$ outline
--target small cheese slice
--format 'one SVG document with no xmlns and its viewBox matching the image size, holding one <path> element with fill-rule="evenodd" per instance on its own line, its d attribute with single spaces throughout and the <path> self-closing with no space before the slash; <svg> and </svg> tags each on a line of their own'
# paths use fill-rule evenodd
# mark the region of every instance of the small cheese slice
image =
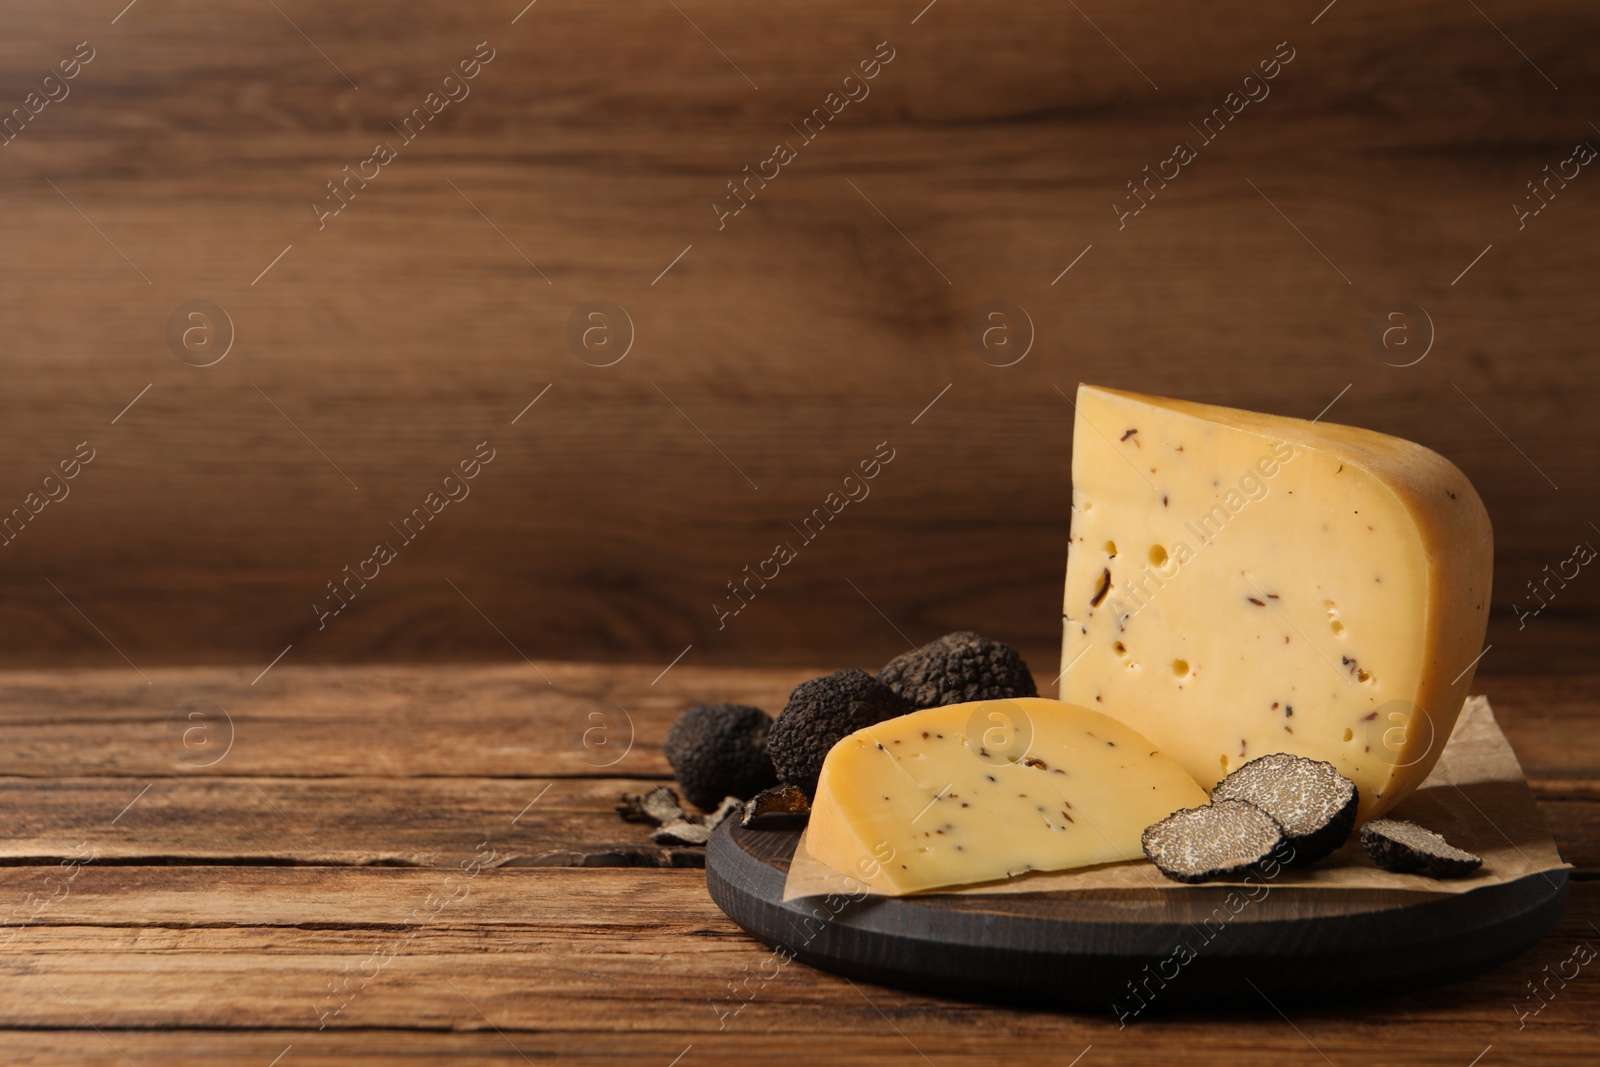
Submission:
<svg viewBox="0 0 1600 1067">
<path fill-rule="evenodd" d="M 1145 734 L 1208 788 L 1253 757 L 1282 751 L 1328 761 L 1358 785 L 1362 821 L 1392 808 L 1426 777 L 1446 743 L 1471 684 L 1485 629 L 1490 597 L 1493 534 L 1484 507 L 1466 477 L 1447 460 L 1420 445 L 1366 430 L 1084 386 L 1078 392 L 1072 461 L 1073 509 L 1065 595 L 1061 698 L 1106 712 Z"/>
<path fill-rule="evenodd" d="M 863 729 L 839 741 L 826 756 L 807 831 L 807 848 L 814 857 L 890 895 L 1004 878 L 1033 870 L 1056 870 L 1140 858 L 1142 830 L 1177 809 L 1206 803 L 1206 794 L 1190 775 L 1133 729 L 1097 712 L 1040 697 L 958 704 L 923 710 Z"/>
</svg>

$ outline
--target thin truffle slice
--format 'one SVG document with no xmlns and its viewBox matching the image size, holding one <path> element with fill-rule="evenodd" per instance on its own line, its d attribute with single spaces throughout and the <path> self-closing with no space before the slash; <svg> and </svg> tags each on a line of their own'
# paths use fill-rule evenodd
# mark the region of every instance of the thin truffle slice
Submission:
<svg viewBox="0 0 1600 1067">
<path fill-rule="evenodd" d="M 808 820 L 810 812 L 810 804 L 803 790 L 794 785 L 782 784 L 764 790 L 751 799 L 745 808 L 740 824 L 748 828 L 764 830 L 802 827 Z"/>
<path fill-rule="evenodd" d="M 948 634 L 913 651 L 902 654 L 876 672 L 875 676 L 904 698 L 913 710 L 984 700 L 1037 697 L 1037 687 L 1029 669 L 1019 654 L 1008 645 L 990 640 L 975 632 L 963 631 Z"/>
<path fill-rule="evenodd" d="M 1190 884 L 1242 874 L 1264 861 L 1285 843 L 1282 829 L 1272 816 L 1251 803 L 1235 800 L 1221 800 L 1205 806 L 1180 810 L 1143 830 L 1141 842 L 1145 855 L 1167 878 Z"/>
<path fill-rule="evenodd" d="M 706 843 L 717 826 L 743 808 L 744 801 L 730 795 L 713 811 L 703 816 L 688 815 L 666 822 L 651 834 L 651 839 L 655 844 L 685 846 L 702 845 Z"/>
<path fill-rule="evenodd" d="M 667 786 L 659 785 L 643 795 L 622 793 L 615 809 L 624 821 L 659 825 L 685 818 L 677 792 Z"/>
<path fill-rule="evenodd" d="M 1348 838 L 1355 824 L 1360 797 L 1355 783 L 1343 775 L 1330 763 L 1281 752 L 1252 759 L 1227 776 L 1212 792 L 1212 801 L 1239 800 L 1252 803 L 1272 816 L 1283 829 L 1287 844 L 1294 852 L 1285 862 L 1296 867 L 1310 864 L 1338 849 Z"/>
<path fill-rule="evenodd" d="M 1399 873 L 1415 872 L 1438 878 L 1460 877 L 1472 873 L 1482 864 L 1482 857 L 1450 845 L 1443 836 L 1409 821 L 1380 819 L 1368 823 L 1361 828 L 1360 839 L 1367 853 L 1378 866 Z"/>
</svg>

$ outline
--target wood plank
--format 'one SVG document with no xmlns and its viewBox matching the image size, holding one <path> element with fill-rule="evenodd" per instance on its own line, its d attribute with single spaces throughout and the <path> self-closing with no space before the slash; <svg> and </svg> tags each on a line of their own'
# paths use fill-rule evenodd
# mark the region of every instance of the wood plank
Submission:
<svg viewBox="0 0 1600 1067">
<path fill-rule="evenodd" d="M 651 866 L 703 866 L 703 849 L 652 846 L 647 825 L 623 822 L 613 810 L 620 792 L 646 790 L 653 782 L 628 779 L 392 779 L 382 778 L 292 779 L 266 778 L 159 779 L 143 786 L 123 779 L 63 779 L 45 782 L 35 779 L 0 779 L 0 805 L 13 814 L 14 828 L 0 843 L 0 864 L 46 865 L 94 852 L 100 863 L 391 865 L 447 868 L 472 857 L 483 841 L 498 851 L 501 865 Z M 1538 806 L 1565 858 L 1589 874 L 1600 872 L 1600 797 L 1540 796 Z"/>
<path fill-rule="evenodd" d="M 1512 616 L 1528 582 L 1593 534 L 1576 504 L 1600 490 L 1591 357 L 1599 325 L 1590 242 L 1600 202 L 1577 182 L 1520 231 L 1510 204 L 1585 136 L 1599 78 L 1585 51 L 1600 15 L 1568 0 L 1477 12 L 1440 0 L 1267 16 L 1241 0 L 1189 12 L 1145 2 L 1086 9 L 1017 2 L 916 12 L 788 2 L 762 8 L 700 0 L 690 12 L 547 2 L 514 25 L 505 11 L 410 0 L 377 21 L 356 4 L 283 11 L 233 0 L 212 5 L 141 5 L 120 19 L 72 88 L 8 144 L 0 186 L 12 207 L 0 268 L 11 369 L 0 410 L 4 508 L 16 506 L 81 439 L 99 449 L 68 498 L 28 522 L 0 579 L 0 664 L 232 663 L 311 662 L 474 659 L 593 656 L 664 663 L 692 643 L 695 663 L 818 662 L 849 652 L 879 660 L 954 627 L 989 629 L 1050 663 L 1068 518 L 1070 410 L 1054 389 L 1082 378 L 1310 416 L 1351 385 L 1331 416 L 1416 438 L 1452 456 L 1482 490 L 1499 531 L 1491 660 L 1502 670 L 1589 670 L 1600 625 L 1600 582 L 1575 579 L 1526 630 Z M 321 232 L 308 205 L 485 38 L 500 51 L 473 88 Z M 481 439 L 500 450 L 473 490 L 324 628 L 311 605 Z M 1298 51 L 1272 90 L 1122 230 L 1111 205 L 1284 39 Z M 871 89 L 722 230 L 711 204 L 884 39 L 898 50 Z M 873 489 L 724 629 L 713 607 L 882 440 L 899 450 Z M 0 48 L 0 99 L 12 107 L 85 33 L 81 5 L 25 0 Z M 164 347 L 168 316 L 199 297 L 226 308 L 240 345 L 214 368 L 185 366 Z M 627 307 L 640 344 L 615 368 L 587 366 L 566 347 L 577 305 L 597 298 Z M 995 298 L 1027 308 L 1039 343 L 1017 367 L 987 367 L 969 339 L 973 319 Z M 1387 367 L 1368 335 L 1402 301 L 1426 307 L 1440 338 L 1436 353 L 1413 368 Z"/>
<path fill-rule="evenodd" d="M 901 1016 L 875 1032 L 840 1036 L 823 1031 L 805 1035 L 727 1032 L 699 1036 L 649 1030 L 621 1034 L 574 1031 L 442 1033 L 410 1031 L 165 1031 L 64 1031 L 0 1030 L 0 1040 L 24 1062 L 79 1067 L 126 1067 L 128 1061 L 202 1067 L 223 1063 L 263 1067 L 288 1047 L 282 1066 L 360 1064 L 453 1065 L 463 1063 L 516 1067 L 541 1060 L 667 1065 L 682 1053 L 684 1067 L 699 1063 L 744 1064 L 791 1059 L 854 1067 L 994 1064 L 997 1054 L 1035 1062 L 1066 1063 L 1085 1049 L 1084 1067 L 1098 1054 L 1116 1056 L 1111 1062 L 1139 1067 L 1170 1067 L 1180 1055 L 1183 1063 L 1275 1067 L 1288 1063 L 1323 1063 L 1316 1050 L 1323 1050 L 1335 1063 L 1402 1062 L 1411 1067 L 1460 1067 L 1489 1045 L 1529 1067 L 1565 1067 L 1595 1054 L 1593 1039 L 1572 1024 L 1562 1029 L 1549 1022 L 1507 1038 L 1504 1022 L 1470 1024 L 1460 1029 L 1390 1024 L 1388 1031 L 1355 1023 L 1348 1029 L 1316 1033 L 1315 1049 L 1279 1019 L 1276 1030 L 1266 1019 L 1160 1026 L 1150 1024 L 1118 1033 L 1081 1026 L 1045 1036 L 991 1033 L 988 1029 L 942 1034 L 936 1047 Z"/>
<path fill-rule="evenodd" d="M 283 669 L 260 686 L 249 686 L 242 672 L 209 669 L 156 671 L 151 686 L 127 686 L 120 671 L 0 675 L 0 799 L 16 814 L 18 827 L 0 846 L 0 858 L 13 863 L 52 862 L 92 847 L 106 863 L 136 861 L 451 865 L 488 839 L 510 864 L 696 864 L 700 851 L 651 846 L 647 827 L 621 822 L 612 809 L 620 792 L 642 790 L 671 774 L 658 749 L 670 721 L 687 702 L 723 699 L 754 701 L 772 708 L 807 671 L 676 668 L 657 680 L 655 668 L 549 665 L 512 667 Z M 1565 856 L 1585 871 L 1600 870 L 1599 740 L 1584 725 L 1592 714 L 1591 675 L 1582 678 L 1489 679 L 1489 690 Z M 234 745 L 214 765 L 191 766 L 182 757 L 210 760 L 218 749 L 185 749 L 172 724 L 175 709 L 229 709 L 207 727 L 233 726 Z M 596 712 L 610 733 L 583 740 Z"/>
<path fill-rule="evenodd" d="M 385 778 L 293 779 L 159 779 L 142 788 L 124 779 L 0 779 L 0 806 L 13 813 L 17 825 L 0 844 L 0 863 L 45 864 L 94 853 L 99 863 L 146 861 L 183 864 L 254 863 L 452 867 L 479 854 L 480 843 L 497 850 L 497 861 L 507 865 L 642 866 L 703 866 L 703 849 L 656 846 L 649 841 L 650 826 L 623 821 L 614 810 L 620 793 L 647 791 L 655 782 L 612 778 L 539 780 L 427 778 L 397 781 Z"/>
<path fill-rule="evenodd" d="M 24 917 L 35 931 L 50 927 L 303 927 L 309 929 L 378 930 L 407 926 L 494 927 L 537 927 L 552 933 L 562 928 L 597 936 L 607 931 L 622 935 L 648 927 L 711 936 L 707 923 L 730 937 L 734 929 L 706 895 L 703 873 L 686 871 L 643 872 L 623 869 L 484 867 L 476 874 L 460 866 L 437 871 L 398 867 L 118 866 L 90 863 L 57 875 L 58 890 L 41 883 L 55 868 L 0 867 L 0 900 L 19 901 L 32 892 L 43 905 L 35 915 L 1 918 L 0 936 L 9 938 Z M 436 890 L 449 899 L 440 912 L 424 904 Z M 572 906 L 581 896 L 590 906 Z"/>
<path fill-rule="evenodd" d="M 1489 696 L 1497 718 L 1530 781 L 1563 780 L 1581 786 L 1586 794 L 1600 784 L 1600 740 L 1588 726 L 1600 707 L 1600 677 L 1576 676 L 1559 680 L 1491 674 L 1480 675 L 1474 688 Z"/>
<path fill-rule="evenodd" d="M 277 667 L 254 685 L 254 672 L 242 669 L 154 668 L 147 686 L 123 670 L 0 672 L 0 774 L 44 778 L 96 775 L 132 777 L 268 775 L 277 777 L 378 776 L 560 777 L 579 776 L 655 777 L 671 775 L 659 748 L 673 718 L 693 703 L 724 701 L 756 703 L 776 715 L 793 686 L 827 668 L 748 670 L 658 665 L 581 665 L 544 662 L 535 665 L 320 668 Z"/>
<path fill-rule="evenodd" d="M 1537 803 L 1540 814 L 1556 841 L 1563 858 L 1577 868 L 1577 877 L 1594 877 L 1600 873 L 1600 804 L 1592 799 L 1575 800 L 1569 798 L 1547 799 L 1540 797 Z"/>
<path fill-rule="evenodd" d="M 0 775 L 37 778 L 107 776 L 140 778 L 260 775 L 280 778 L 341 776 L 550 778 L 575 776 L 670 777 L 659 747 L 673 718 L 692 703 L 723 701 L 753 703 L 776 715 L 797 683 L 838 666 L 875 666 L 855 653 L 807 667 L 750 669 L 655 665 L 558 664 L 478 666 L 307 668 L 279 666 L 253 686 L 250 669 L 165 668 L 149 670 L 150 686 L 124 670 L 0 671 Z M 1600 781 L 1600 736 L 1586 726 L 1600 707 L 1600 675 L 1511 676 L 1483 674 L 1476 689 L 1487 694 L 1530 779 L 1560 780 L 1587 791 Z"/>
<path fill-rule="evenodd" d="M 984 1036 L 1029 1047 L 1044 1040 L 1098 1044 L 1140 1055 L 1202 1039 L 1215 1055 L 1267 1046 L 1305 1056 L 1302 1039 L 1265 1005 L 1244 1005 L 1225 1031 L 1206 1019 L 1154 1018 L 1119 1031 L 1115 1019 L 1088 1013 L 1047 1013 L 959 1003 L 866 985 L 853 989 L 844 980 L 794 963 L 759 978 L 768 951 L 742 935 L 712 906 L 695 872 L 485 870 L 465 882 L 464 897 L 420 922 L 409 917 L 441 885 L 434 872 L 230 869 L 184 873 L 108 867 L 84 872 L 58 914 L 18 930 L 0 965 L 6 990 L 0 1026 L 81 1027 L 85 1019 L 108 1031 L 162 1027 L 302 1031 L 361 1027 L 508 1032 L 551 1031 L 682 1035 L 677 1048 L 745 1034 L 791 1049 L 819 1033 L 874 1041 L 891 1032 L 886 1018 L 930 1054 L 952 1046 L 974 1056 Z M 1300 1032 L 1340 1063 L 1385 1041 L 1402 1050 L 1437 1040 L 1442 1027 L 1473 1056 L 1491 1041 L 1507 1056 L 1598 1047 L 1590 1023 L 1600 988 L 1580 979 L 1550 988 L 1553 999 L 1519 1032 L 1514 1005 L 1593 934 L 1589 924 L 1600 917 L 1600 884 L 1580 882 L 1560 929 L 1522 957 L 1460 982 L 1363 1006 L 1359 1013 L 1332 1008 L 1296 1012 Z M 364 988 L 352 981 L 345 1010 L 323 1021 L 317 1008 L 330 982 L 358 972 L 376 950 Z M 7 891 L 20 888 L 15 872 L 5 872 Z M 729 992 L 748 976 L 742 1001 Z"/>
</svg>

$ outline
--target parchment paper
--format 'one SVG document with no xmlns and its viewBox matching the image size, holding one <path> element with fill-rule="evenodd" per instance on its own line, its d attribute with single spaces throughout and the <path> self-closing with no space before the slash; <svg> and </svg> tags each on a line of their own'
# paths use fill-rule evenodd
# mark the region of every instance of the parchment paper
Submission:
<svg viewBox="0 0 1600 1067">
<path fill-rule="evenodd" d="M 1273 885 L 1290 887 L 1300 885 L 1322 889 L 1378 889 L 1435 895 L 1468 891 L 1566 867 L 1538 812 L 1516 756 L 1499 728 L 1486 697 L 1469 697 L 1440 759 L 1421 787 L 1386 816 L 1411 820 L 1446 837 L 1450 843 L 1483 856 L 1483 865 L 1472 876 L 1452 880 L 1385 871 L 1370 862 L 1355 833 L 1341 849 L 1307 869 L 1280 869 Z M 1176 892 L 1228 884 L 1226 879 L 1192 886 L 1166 879 L 1148 861 L 1140 860 L 1058 872 L 1033 872 L 1006 880 L 934 890 L 930 893 L 971 895 L 1159 888 Z M 810 855 L 803 833 L 786 879 L 784 900 L 817 895 L 885 895 Z"/>
</svg>

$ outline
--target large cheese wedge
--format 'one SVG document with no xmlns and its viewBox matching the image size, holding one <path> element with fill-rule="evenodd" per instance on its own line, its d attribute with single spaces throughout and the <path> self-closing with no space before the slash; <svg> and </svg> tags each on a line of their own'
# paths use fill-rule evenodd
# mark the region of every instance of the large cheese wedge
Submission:
<svg viewBox="0 0 1600 1067">
<path fill-rule="evenodd" d="M 1440 756 L 1468 691 L 1482 644 L 1490 598 L 1493 535 L 1484 507 L 1466 477 L 1446 459 L 1420 445 L 1366 430 L 1084 386 L 1078 391 L 1072 460 L 1073 506 L 1064 608 L 1061 698 L 1104 711 L 1146 735 L 1208 788 L 1251 757 L 1283 751 L 1328 761 L 1358 784 L 1363 821 L 1391 808 L 1419 784 Z"/>
<path fill-rule="evenodd" d="M 1140 858 L 1142 829 L 1179 808 L 1206 803 L 1206 794 L 1190 775 L 1136 731 L 1101 713 L 1047 699 L 1022 698 L 958 704 L 923 710 L 863 729 L 839 741 L 826 756 L 806 833 L 811 855 L 889 895 L 999 879 L 1033 870 L 1055 870 Z"/>
</svg>

